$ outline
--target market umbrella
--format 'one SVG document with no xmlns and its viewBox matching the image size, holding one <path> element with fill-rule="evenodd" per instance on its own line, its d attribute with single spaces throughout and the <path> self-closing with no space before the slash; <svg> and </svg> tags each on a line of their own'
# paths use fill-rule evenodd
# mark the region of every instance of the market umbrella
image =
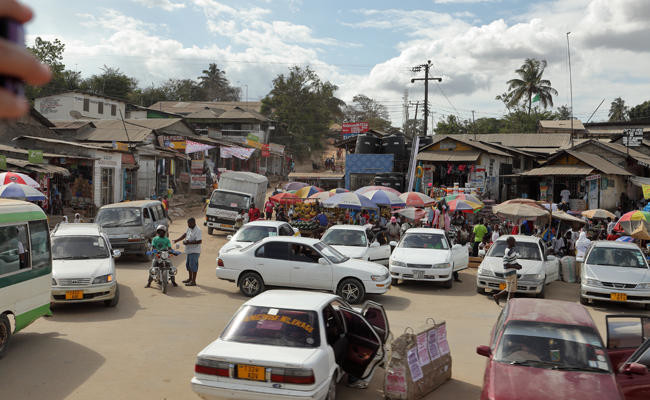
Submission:
<svg viewBox="0 0 650 400">
<path fill-rule="evenodd" d="M 377 205 L 372 201 L 366 197 L 353 192 L 348 192 L 344 193 L 337 194 L 326 200 L 322 203 L 325 207 L 334 208 L 344 208 L 356 210 L 367 209 L 377 209 Z"/>
<path fill-rule="evenodd" d="M 452 212 L 460 211 L 468 213 L 474 213 L 480 210 L 484 206 L 482 202 L 474 202 L 469 200 L 457 199 L 451 200 L 446 200 L 446 203 L 449 208 L 449 211 Z"/>
<path fill-rule="evenodd" d="M 391 192 L 382 190 L 375 190 L 369 191 L 361 194 L 371 200 L 376 204 L 381 206 L 400 207 L 405 207 L 405 202 L 399 198 L 399 196 Z"/>
<path fill-rule="evenodd" d="M 317 200 L 322 201 L 326 200 L 335 195 L 336 194 L 330 191 L 325 191 L 323 192 L 318 192 L 311 195 L 306 199 L 309 200 Z"/>
<path fill-rule="evenodd" d="M 603 209 L 590 209 L 592 210 L 587 210 L 582 212 L 581 214 L 585 217 L 591 219 L 605 219 L 610 218 L 615 221 L 616 217 L 613 213 Z"/>
<path fill-rule="evenodd" d="M 287 190 L 297 190 L 303 187 L 309 186 L 309 184 L 301 182 L 293 181 L 294 182 L 290 182 L 284 185 L 284 189 Z"/>
<path fill-rule="evenodd" d="M 344 188 L 337 188 L 329 190 L 329 192 L 335 194 L 349 192 L 349 190 Z"/>
<path fill-rule="evenodd" d="M 620 218 L 614 228 L 617 231 L 622 231 L 631 236 L 641 239 L 644 235 L 643 230 L 648 231 L 650 227 L 650 212 L 636 210 L 623 214 Z"/>
<path fill-rule="evenodd" d="M 0 185 L 6 185 L 12 183 L 22 184 L 30 186 L 34 188 L 40 188 L 40 184 L 26 174 L 14 172 L 4 172 L 0 174 Z"/>
<path fill-rule="evenodd" d="M 293 193 L 283 192 L 285 193 L 280 193 L 270 197 L 270 201 L 281 204 L 293 204 L 302 202 L 303 199 L 302 199 L 298 197 L 294 194 Z"/>
<path fill-rule="evenodd" d="M 618 238 L 617 237 L 616 241 L 627 242 L 633 242 L 634 240 L 635 239 L 629 236 L 623 236 Z"/>
<path fill-rule="evenodd" d="M 434 199 L 428 196 L 423 193 L 417 192 L 405 192 L 398 197 L 405 202 L 406 206 L 411 207 L 423 207 L 435 203 Z"/>
<path fill-rule="evenodd" d="M 320 188 L 315 186 L 305 186 L 295 191 L 295 193 L 294 193 L 297 197 L 305 199 L 315 193 L 321 192 L 324 191 Z"/>
<path fill-rule="evenodd" d="M 38 201 L 45 200 L 46 196 L 38 190 L 27 185 L 15 183 L 11 183 L 4 185 L 0 186 L 0 198 L 4 198 L 17 199 L 31 201 Z"/>
<path fill-rule="evenodd" d="M 445 202 L 449 203 L 450 201 L 455 200 L 465 200 L 470 201 L 474 203 L 483 204 L 481 200 L 476 196 L 475 195 L 460 193 L 462 194 L 457 194 L 445 196 L 444 198 Z"/>
<path fill-rule="evenodd" d="M 515 203 L 510 203 L 504 202 L 493 207 L 492 209 L 493 213 L 501 217 L 515 220 L 528 219 L 547 216 L 550 214 L 549 211 L 535 204 Z"/>
<path fill-rule="evenodd" d="M 377 190 L 381 190 L 391 192 L 399 196 L 400 192 L 395 189 L 389 187 L 383 186 L 373 185 L 375 186 L 365 186 L 356 190 L 355 189 L 355 193 L 362 194 L 370 191 Z"/>
<path fill-rule="evenodd" d="M 398 214 L 406 218 L 413 220 L 419 220 L 423 218 L 425 216 L 426 212 L 423 210 L 418 208 L 412 207 L 408 207 L 406 208 L 401 209 L 394 211 L 393 210 L 393 214 Z"/>
<path fill-rule="evenodd" d="M 553 211 L 552 216 L 552 218 L 571 223 L 586 224 L 586 221 L 581 218 L 571 215 L 561 210 L 557 210 L 559 211 Z"/>
</svg>

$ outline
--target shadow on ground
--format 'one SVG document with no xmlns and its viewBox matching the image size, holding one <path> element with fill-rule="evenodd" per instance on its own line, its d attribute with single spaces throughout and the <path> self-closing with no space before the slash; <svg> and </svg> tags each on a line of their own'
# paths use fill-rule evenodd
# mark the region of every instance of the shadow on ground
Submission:
<svg viewBox="0 0 650 400">
<path fill-rule="evenodd" d="M 51 319 L 58 322 L 79 322 L 86 323 L 90 321 L 107 321 L 132 318 L 142 308 L 137 298 L 130 287 L 123 284 L 119 284 L 120 298 L 118 304 L 114 307 L 106 307 L 103 302 L 64 304 L 58 304 L 51 307 L 53 315 Z"/>
</svg>

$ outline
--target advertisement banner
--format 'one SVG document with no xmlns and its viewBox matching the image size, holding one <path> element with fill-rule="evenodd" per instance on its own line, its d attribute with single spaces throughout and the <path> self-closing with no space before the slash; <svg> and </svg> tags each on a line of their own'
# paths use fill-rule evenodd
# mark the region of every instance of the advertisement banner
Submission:
<svg viewBox="0 0 650 400">
<path fill-rule="evenodd" d="M 207 180 L 206 175 L 197 175 L 193 174 L 191 175 L 190 176 L 190 189 L 205 189 Z"/>
<path fill-rule="evenodd" d="M 269 146 L 268 144 L 263 144 L 262 147 L 261 152 L 261 156 L 264 157 L 270 157 L 270 153 Z"/>
<path fill-rule="evenodd" d="M 250 158 L 255 149 L 251 148 L 246 148 L 235 146 L 231 147 L 220 147 L 220 158 L 231 158 L 233 157 L 245 160 Z"/>
<path fill-rule="evenodd" d="M 642 187 L 644 199 L 650 199 L 650 185 L 642 185 Z"/>
<path fill-rule="evenodd" d="M 200 159 L 202 160 L 191 160 L 191 171 L 194 172 L 203 172 L 204 160 Z"/>
<path fill-rule="evenodd" d="M 120 151 L 127 152 L 129 151 L 128 143 L 120 142 L 113 141 L 112 144 L 113 149 Z"/>
<path fill-rule="evenodd" d="M 28 159 L 29 163 L 37 164 L 42 163 L 43 163 L 43 151 L 41 150 L 28 150 Z"/>
<path fill-rule="evenodd" d="M 184 143 L 186 143 L 185 148 L 185 153 L 188 154 L 203 151 L 212 149 L 216 147 L 217 146 L 209 145 L 188 140 Z"/>
<path fill-rule="evenodd" d="M 356 136 L 361 133 L 367 132 L 369 129 L 369 122 L 357 122 L 355 123 L 342 123 L 342 135 L 344 139 Z"/>
<path fill-rule="evenodd" d="M 186 172 L 181 172 L 179 175 L 179 179 L 181 183 L 189 183 L 190 181 L 190 174 Z"/>
</svg>

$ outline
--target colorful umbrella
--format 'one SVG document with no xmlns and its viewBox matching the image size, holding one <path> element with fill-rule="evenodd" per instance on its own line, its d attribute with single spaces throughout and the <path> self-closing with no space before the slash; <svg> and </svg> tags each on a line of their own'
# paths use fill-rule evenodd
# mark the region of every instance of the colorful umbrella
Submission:
<svg viewBox="0 0 650 400">
<path fill-rule="evenodd" d="M 386 191 L 391 192 L 399 196 L 400 192 L 395 189 L 388 187 L 384 186 L 380 186 L 374 185 L 376 186 L 365 186 L 356 190 L 355 189 L 355 193 L 361 194 L 365 193 L 369 191 L 378 190 L 382 190 Z"/>
<path fill-rule="evenodd" d="M 31 201 L 38 201 L 45 200 L 46 196 L 36 189 L 30 186 L 22 184 L 14 183 L 10 183 L 5 185 L 0 186 L 0 198 L 4 198 L 17 199 Z"/>
<path fill-rule="evenodd" d="M 434 199 L 428 196 L 423 193 L 417 192 L 406 192 L 398 196 L 400 199 L 405 202 L 408 207 L 423 207 L 435 203 Z"/>
<path fill-rule="evenodd" d="M 281 204 L 293 204 L 302 202 L 303 199 L 302 199 L 298 197 L 294 194 L 285 192 L 286 193 L 280 193 L 270 197 L 270 201 Z"/>
<path fill-rule="evenodd" d="M 444 197 L 444 200 L 448 203 L 453 200 L 465 200 L 470 201 L 474 203 L 483 204 L 481 200 L 477 197 L 475 195 L 467 194 L 462 193 L 462 194 L 449 195 Z"/>
<path fill-rule="evenodd" d="M 6 185 L 10 183 L 14 183 L 27 185 L 36 188 L 40 188 L 40 184 L 30 177 L 25 174 L 14 172 L 5 172 L 0 174 L 0 185 Z"/>
<path fill-rule="evenodd" d="M 512 203 L 504 202 L 492 208 L 493 213 L 501 217 L 515 220 L 530 219 L 547 216 L 548 216 L 550 212 L 536 204 L 518 203 Z"/>
<path fill-rule="evenodd" d="M 301 182 L 299 182 L 293 181 L 295 182 L 290 182 L 284 185 L 284 189 L 287 190 L 297 190 L 303 187 L 309 186 L 309 184 Z"/>
<path fill-rule="evenodd" d="M 590 209 L 592 210 L 587 210 L 582 212 L 581 214 L 585 217 L 591 219 L 605 219 L 610 218 L 615 221 L 616 217 L 613 213 L 603 209 Z"/>
<path fill-rule="evenodd" d="M 427 213 L 423 210 L 418 208 L 410 207 L 405 208 L 401 209 L 394 211 L 393 210 L 393 214 L 398 214 L 406 218 L 413 220 L 418 220 L 422 219 L 425 215 Z"/>
<path fill-rule="evenodd" d="M 644 235 L 642 232 L 650 230 L 650 212 L 636 210 L 623 214 L 613 229 L 617 231 L 622 231 L 631 236 L 639 238 Z"/>
<path fill-rule="evenodd" d="M 330 191 L 326 191 L 324 192 L 318 192 L 313 194 L 306 199 L 309 200 L 317 200 L 324 201 L 335 195 L 336 194 Z"/>
<path fill-rule="evenodd" d="M 482 202 L 477 203 L 469 200 L 457 199 L 447 200 L 446 203 L 449 208 L 449 211 L 452 212 L 460 211 L 468 213 L 474 213 L 480 210 L 484 206 Z"/>
<path fill-rule="evenodd" d="M 633 242 L 634 240 L 635 239 L 629 236 L 623 236 L 618 238 L 617 237 L 616 241 L 627 242 Z"/>
<path fill-rule="evenodd" d="M 315 186 L 306 186 L 296 190 L 294 194 L 298 197 L 303 199 L 307 198 L 313 194 L 324 191 L 322 189 Z"/>
<path fill-rule="evenodd" d="M 337 188 L 329 190 L 329 192 L 335 194 L 349 192 L 349 190 L 344 188 Z"/>
<path fill-rule="evenodd" d="M 377 209 L 377 205 L 372 201 L 366 197 L 352 192 L 348 192 L 337 194 L 326 200 L 322 203 L 325 207 L 336 208 L 344 208 L 356 210 L 367 209 Z"/>
<path fill-rule="evenodd" d="M 405 207 L 405 202 L 399 198 L 399 196 L 391 192 L 382 190 L 375 190 L 369 191 L 361 194 L 371 200 L 376 204 L 381 206 L 400 207 Z"/>
</svg>

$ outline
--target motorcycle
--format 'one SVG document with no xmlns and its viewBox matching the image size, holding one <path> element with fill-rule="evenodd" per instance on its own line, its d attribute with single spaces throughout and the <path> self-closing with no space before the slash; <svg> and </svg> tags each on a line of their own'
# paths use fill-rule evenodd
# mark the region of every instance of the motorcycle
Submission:
<svg viewBox="0 0 650 400">
<path fill-rule="evenodd" d="M 170 257 L 179 255 L 181 253 L 171 249 L 159 251 L 154 249 L 150 253 L 155 255 L 154 261 L 149 271 L 147 287 L 154 281 L 159 284 L 164 294 L 166 294 L 168 285 L 170 281 L 174 281 L 177 270 L 171 262 Z"/>
</svg>

